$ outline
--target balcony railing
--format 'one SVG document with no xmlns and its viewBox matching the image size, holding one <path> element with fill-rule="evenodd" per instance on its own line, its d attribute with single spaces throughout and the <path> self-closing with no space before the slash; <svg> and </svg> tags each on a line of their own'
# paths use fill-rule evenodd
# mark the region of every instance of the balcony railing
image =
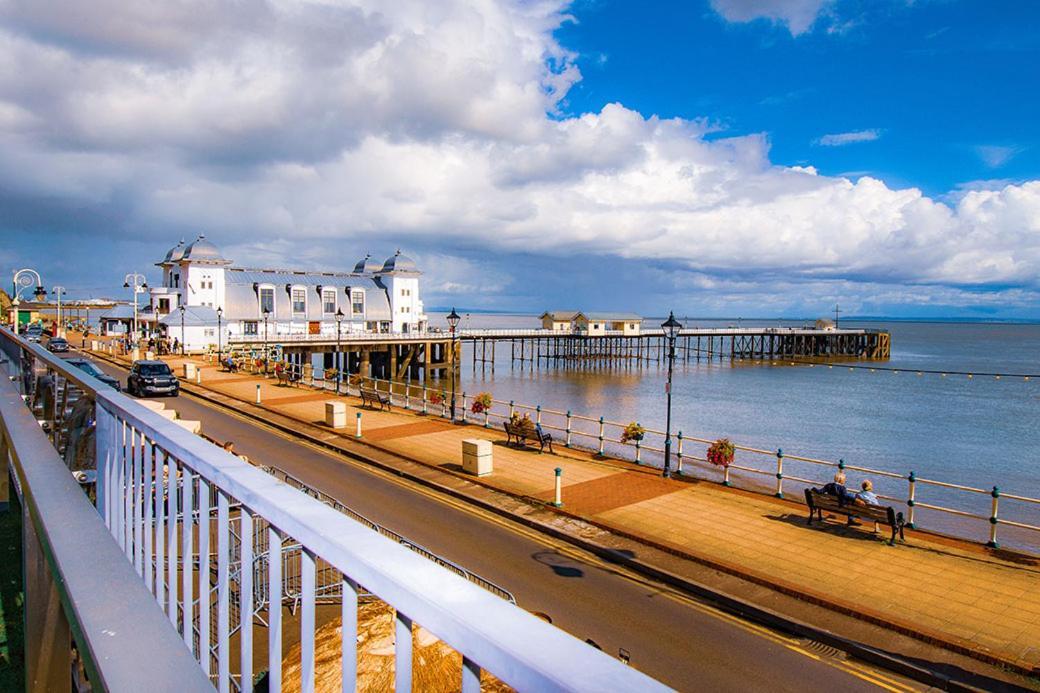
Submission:
<svg viewBox="0 0 1040 693">
<path fill-rule="evenodd" d="M 254 675 L 253 628 L 240 627 L 242 619 L 263 618 L 269 632 L 266 661 L 271 690 L 281 690 L 284 624 L 282 607 L 287 577 L 299 607 L 302 691 L 314 690 L 316 606 L 328 603 L 331 574 L 335 579 L 342 623 L 341 665 L 344 691 L 357 688 L 358 595 L 372 594 L 395 609 L 395 689 L 412 690 L 412 624 L 420 624 L 462 655 L 459 689 L 478 692 L 483 669 L 518 690 L 665 690 L 659 683 L 410 549 L 195 435 L 3 329 L 0 344 L 18 369 L 19 382 L 50 430 L 50 443 L 10 382 L 0 382 L 0 414 L 4 441 L 11 453 L 33 521 L 60 572 L 52 577 L 71 591 L 62 598 L 82 652 L 102 654 L 88 676 L 104 681 L 110 670 L 147 676 L 148 683 L 112 687 L 127 690 L 154 689 L 156 679 L 177 690 L 195 690 L 208 679 L 219 691 L 237 690 Z M 93 403 L 96 468 L 96 512 L 51 447 L 75 448 L 64 429 L 76 395 Z M 105 625 L 78 627 L 83 613 L 105 620 L 118 636 L 107 641 Z M 241 569 L 258 564 L 257 542 L 240 539 L 260 535 L 267 558 L 262 570 Z M 292 577 L 285 574 L 284 550 L 290 546 L 298 556 Z M 51 460 L 45 472 L 23 462 L 30 453 Z M 94 576 L 86 586 L 78 571 Z M 112 571 L 114 583 L 100 579 Z"/>
</svg>

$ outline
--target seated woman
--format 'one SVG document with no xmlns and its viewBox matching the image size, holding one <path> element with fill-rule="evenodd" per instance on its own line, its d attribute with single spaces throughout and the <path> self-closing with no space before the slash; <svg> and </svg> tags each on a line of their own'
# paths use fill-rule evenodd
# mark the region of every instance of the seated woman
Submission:
<svg viewBox="0 0 1040 693">
<path fill-rule="evenodd" d="M 856 501 L 862 505 L 880 506 L 881 504 L 875 493 L 873 491 L 873 486 L 871 480 L 864 480 L 861 485 L 861 491 L 856 494 Z"/>
</svg>

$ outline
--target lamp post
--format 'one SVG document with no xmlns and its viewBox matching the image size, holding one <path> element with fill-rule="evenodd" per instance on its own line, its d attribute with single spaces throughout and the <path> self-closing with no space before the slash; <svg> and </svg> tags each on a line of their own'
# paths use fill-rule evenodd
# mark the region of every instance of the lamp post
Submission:
<svg viewBox="0 0 1040 693">
<path fill-rule="evenodd" d="M 334 365 L 337 371 L 336 380 L 336 394 L 339 395 L 342 375 L 342 370 L 340 362 L 341 323 L 345 316 L 341 309 L 337 308 L 335 315 L 336 325 L 336 350 L 334 358 Z"/>
<path fill-rule="evenodd" d="M 179 307 L 181 322 L 181 330 L 182 334 L 181 337 L 181 355 L 184 356 L 185 354 L 185 340 L 186 336 L 185 329 L 185 320 L 186 306 L 182 304 Z"/>
<path fill-rule="evenodd" d="M 265 307 L 263 310 L 264 328 L 264 348 L 263 353 L 264 373 L 265 377 L 268 373 L 268 322 L 270 313 L 269 309 Z"/>
<path fill-rule="evenodd" d="M 666 410 L 666 427 L 664 447 L 664 462 L 663 477 L 668 478 L 671 474 L 670 470 L 671 454 L 671 435 L 670 431 L 671 421 L 672 386 L 673 369 L 675 356 L 675 343 L 678 333 L 682 326 L 674 317 L 674 313 L 670 311 L 668 320 L 661 324 L 668 342 L 668 370 L 666 390 L 667 405 Z"/>
<path fill-rule="evenodd" d="M 447 317 L 447 321 L 449 325 L 451 333 L 451 396 L 450 413 L 452 424 L 455 420 L 456 398 L 456 381 L 457 371 L 456 348 L 456 329 L 461 319 L 453 307 L 451 312 Z"/>
<path fill-rule="evenodd" d="M 134 343 L 139 338 L 138 325 L 138 295 L 149 289 L 145 278 L 142 274 L 134 272 L 126 275 L 124 282 L 124 288 L 132 288 L 134 296 L 134 316 L 133 321 Z"/>
<path fill-rule="evenodd" d="M 33 295 L 37 300 L 41 301 L 46 298 L 46 291 L 42 285 L 42 280 L 39 273 L 35 270 L 30 268 L 24 268 L 14 272 L 13 277 L 12 306 L 18 307 L 20 302 L 19 295 L 22 289 L 35 285 Z M 16 307 L 14 315 L 13 327 L 17 332 L 18 324 L 18 312 Z"/>
<path fill-rule="evenodd" d="M 64 336 L 62 316 L 61 305 L 62 295 L 67 293 L 65 287 L 59 285 L 52 287 L 52 293 L 56 295 L 57 299 L 57 332 L 56 336 Z"/>
<path fill-rule="evenodd" d="M 218 347 L 217 358 L 218 368 L 221 361 L 222 343 L 221 345 L 222 337 L 222 315 L 223 311 L 222 307 L 218 307 L 216 311 L 218 324 L 217 329 Z"/>
</svg>

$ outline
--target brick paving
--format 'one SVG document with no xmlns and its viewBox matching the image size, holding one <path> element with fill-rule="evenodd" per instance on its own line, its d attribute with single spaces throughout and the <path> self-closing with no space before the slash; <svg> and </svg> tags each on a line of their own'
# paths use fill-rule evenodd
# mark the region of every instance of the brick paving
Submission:
<svg viewBox="0 0 1040 693">
<path fill-rule="evenodd" d="M 654 470 L 560 446 L 554 454 L 506 446 L 504 432 L 474 424 L 454 426 L 435 416 L 423 417 L 396 407 L 393 413 L 360 408 L 358 398 L 321 393 L 279 399 L 274 380 L 223 374 L 210 364 L 202 364 L 202 386 L 252 403 L 259 381 L 264 407 L 303 421 L 320 422 L 324 417 L 323 402 L 339 399 L 351 407 L 344 436 L 353 436 L 353 411 L 363 411 L 363 442 L 426 464 L 459 473 L 462 438 L 483 438 L 493 441 L 494 473 L 473 482 L 544 502 L 552 497 L 555 467 L 563 468 L 563 511 L 771 587 L 843 611 L 1026 669 L 1040 670 L 1040 557 L 988 550 L 978 545 L 907 531 L 907 543 L 888 547 L 886 533 L 874 534 L 869 526 L 847 527 L 842 520 L 807 527 L 805 506 L 690 478 L 665 480 Z M 169 359 L 178 370 L 181 359 Z"/>
</svg>

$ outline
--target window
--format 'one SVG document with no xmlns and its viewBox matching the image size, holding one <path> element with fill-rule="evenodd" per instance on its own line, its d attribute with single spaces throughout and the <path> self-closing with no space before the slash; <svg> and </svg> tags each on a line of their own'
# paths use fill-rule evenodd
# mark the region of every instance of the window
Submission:
<svg viewBox="0 0 1040 693">
<path fill-rule="evenodd" d="M 306 313 L 306 290 L 303 288 L 293 288 L 291 292 L 292 304 L 292 312 L 295 314 L 301 314 Z"/>
<path fill-rule="evenodd" d="M 337 297 L 337 293 L 335 289 L 323 289 L 322 293 L 323 313 L 328 314 L 334 314 L 337 308 L 336 301 Z"/>
<path fill-rule="evenodd" d="M 410 289 L 402 289 L 401 291 L 401 295 L 406 297 L 411 295 Z"/>
<path fill-rule="evenodd" d="M 261 313 L 267 312 L 274 313 L 274 299 L 275 294 L 273 286 L 259 289 L 260 309 Z"/>
<path fill-rule="evenodd" d="M 211 338 L 215 336 L 215 328 L 205 328 L 204 331 L 204 337 Z"/>
<path fill-rule="evenodd" d="M 161 298 L 158 302 L 158 309 L 160 313 L 170 313 L 170 300 L 167 298 Z"/>
<path fill-rule="evenodd" d="M 258 321 L 247 321 L 243 323 L 243 334 L 250 336 L 254 336 L 258 335 Z"/>
<path fill-rule="evenodd" d="M 352 291 L 352 313 L 355 315 L 363 315 L 365 311 L 365 295 L 363 291 Z"/>
</svg>

